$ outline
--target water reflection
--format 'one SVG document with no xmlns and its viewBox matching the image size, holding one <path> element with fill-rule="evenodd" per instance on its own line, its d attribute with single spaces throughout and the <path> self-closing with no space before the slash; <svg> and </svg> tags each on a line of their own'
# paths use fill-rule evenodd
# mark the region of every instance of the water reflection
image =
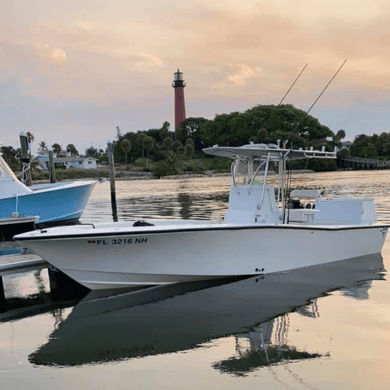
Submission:
<svg viewBox="0 0 390 390">
<path fill-rule="evenodd" d="M 201 178 L 188 180 L 183 179 L 173 180 L 151 180 L 117 181 L 117 203 L 119 220 L 158 218 L 210 219 L 213 212 L 218 211 L 223 212 L 227 209 L 230 184 L 230 177 Z M 333 172 L 298 174 L 293 175 L 291 187 L 301 189 L 319 189 L 323 197 L 365 197 L 374 199 L 379 221 L 390 224 L 390 210 L 389 193 L 390 171 L 345 171 L 341 172 Z M 103 183 L 96 187 L 82 216 L 82 222 L 103 222 L 112 221 L 109 192 L 109 183 Z M 270 184 L 276 184 L 277 176 L 269 176 Z"/>
<path fill-rule="evenodd" d="M 230 358 L 213 364 L 214 368 L 223 372 L 240 376 L 260 367 L 293 360 L 318 358 L 326 352 L 298 350 L 289 343 L 288 328 L 290 311 L 314 318 L 318 315 L 316 300 L 334 290 L 343 289 L 344 293 L 351 291 L 350 297 L 368 298 L 367 290 L 370 285 L 367 281 L 383 279 L 383 261 L 380 255 L 352 259 L 346 261 L 266 276 L 262 278 L 257 277 L 182 284 L 124 293 L 114 296 L 99 297 L 93 292 L 76 304 L 69 316 L 54 329 L 47 342 L 29 356 L 29 361 L 35 365 L 74 366 L 110 362 L 187 350 L 200 347 L 209 341 L 232 335 L 236 338 L 236 354 Z M 358 292 L 363 287 L 364 295 Z"/>
<path fill-rule="evenodd" d="M 213 367 L 224 373 L 228 373 L 238 376 L 244 376 L 248 373 L 253 371 L 259 367 L 263 367 L 282 362 L 294 361 L 321 357 L 320 353 L 311 353 L 304 351 L 299 351 L 294 347 L 288 345 L 288 340 L 289 318 L 287 313 L 272 320 L 260 324 L 256 326 L 250 331 L 246 333 L 236 335 L 236 355 L 228 359 L 213 364 Z"/>
</svg>

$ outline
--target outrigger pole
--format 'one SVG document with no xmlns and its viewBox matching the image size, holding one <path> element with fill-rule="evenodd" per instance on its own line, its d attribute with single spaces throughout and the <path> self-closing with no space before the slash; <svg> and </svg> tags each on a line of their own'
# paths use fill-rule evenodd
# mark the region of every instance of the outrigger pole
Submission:
<svg viewBox="0 0 390 390">
<path fill-rule="evenodd" d="M 340 71 L 347 61 L 347 59 L 346 59 L 339 68 L 321 92 L 302 118 L 301 120 L 296 126 L 293 130 L 293 133 L 307 116 L 311 110 L 320 98 L 331 83 Z M 286 194 L 285 200 L 286 204 L 284 205 L 283 220 L 284 222 L 285 220 L 285 212 L 287 203 L 289 203 L 290 199 L 290 195 L 289 193 L 287 198 L 287 192 Z M 287 217 L 287 225 L 289 222 L 289 210 L 288 208 Z M 288 173 L 288 174 L 290 178 L 290 184 L 291 182 L 291 172 Z M 286 188 L 286 191 L 288 191 L 288 188 Z M 287 178 L 287 182 L 288 184 L 288 180 Z"/>
<path fill-rule="evenodd" d="M 292 84 L 283 97 L 277 106 L 278 107 L 280 106 L 291 90 L 302 74 L 308 65 L 309 64 L 306 64 Z M 274 110 L 271 114 L 262 128 L 264 128 L 265 129 L 267 124 L 274 114 L 276 110 Z"/>
<path fill-rule="evenodd" d="M 278 105 L 279 106 L 280 106 L 288 94 L 302 74 L 306 68 L 308 64 L 306 64 L 297 77 L 286 93 L 281 100 Z"/>
<path fill-rule="evenodd" d="M 319 95 L 314 102 L 310 107 L 301 120 L 296 126 L 293 131 L 301 124 L 306 117 L 317 102 L 334 79 L 347 61 L 347 59 L 346 59 L 336 72 L 328 83 Z"/>
</svg>

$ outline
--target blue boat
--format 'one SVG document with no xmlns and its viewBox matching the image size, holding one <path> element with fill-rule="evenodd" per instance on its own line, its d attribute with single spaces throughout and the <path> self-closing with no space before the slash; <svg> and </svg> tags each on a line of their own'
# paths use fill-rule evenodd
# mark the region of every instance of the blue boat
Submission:
<svg viewBox="0 0 390 390">
<path fill-rule="evenodd" d="M 38 185 L 28 187 L 19 180 L 2 157 L 0 155 L 0 218 L 8 218 L 16 215 L 35 216 L 39 216 L 39 220 L 36 225 L 37 227 L 76 223 L 81 216 L 85 208 L 89 198 L 98 180 L 88 180 L 64 182 L 48 184 Z"/>
</svg>

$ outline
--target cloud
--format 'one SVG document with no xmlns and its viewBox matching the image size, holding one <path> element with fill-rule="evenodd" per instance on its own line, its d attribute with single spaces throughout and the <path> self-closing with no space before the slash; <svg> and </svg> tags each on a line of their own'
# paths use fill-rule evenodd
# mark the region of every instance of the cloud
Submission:
<svg viewBox="0 0 390 390">
<path fill-rule="evenodd" d="M 62 65 L 67 61 L 66 52 L 60 48 L 56 47 L 51 48 L 48 44 L 37 43 L 37 48 L 39 52 L 40 57 L 42 58 L 49 63 L 53 65 Z"/>
<path fill-rule="evenodd" d="M 143 54 L 139 55 L 129 55 L 128 58 L 130 62 L 134 64 L 140 69 L 138 70 L 142 70 L 146 67 L 150 67 L 157 68 L 162 66 L 163 65 L 163 61 L 159 58 L 155 56 L 148 54 Z"/>
<path fill-rule="evenodd" d="M 237 85 L 241 86 L 246 84 L 246 80 L 248 79 L 261 77 L 261 68 L 257 67 L 253 68 L 245 64 L 241 64 L 235 65 L 231 64 L 230 67 L 232 68 L 236 68 L 236 73 L 232 74 L 233 75 L 228 76 L 228 80 Z"/>
<path fill-rule="evenodd" d="M 256 104 L 277 104 L 306 63 L 308 67 L 285 101 L 306 109 L 318 95 L 345 58 L 349 60 L 314 110 L 320 113 L 320 106 L 331 107 L 335 110 L 352 105 L 355 97 L 367 95 L 371 98 L 360 105 L 387 103 L 390 80 L 390 58 L 387 54 L 390 46 L 390 7 L 387 0 L 373 0 L 369 3 L 363 0 L 330 0 L 321 3 L 304 0 L 221 0 L 217 2 L 202 0 L 185 0 L 178 2 L 171 0 L 145 0 L 139 2 L 95 0 L 92 8 L 89 2 L 37 2 L 37 13 L 32 16 L 30 7 L 23 6 L 28 0 L 20 0 L 17 17 L 12 6 L 4 19 L 8 23 L 0 23 L 0 80 L 15 80 L 16 86 L 10 93 L 27 96 L 33 99 L 45 99 L 66 108 L 70 100 L 82 105 L 89 104 L 106 107 L 108 112 L 119 105 L 126 108 L 123 112 L 133 109 L 140 115 L 140 123 L 147 123 L 157 117 L 156 107 L 162 106 L 157 122 L 172 121 L 168 113 L 172 112 L 172 90 L 170 86 L 174 71 L 178 68 L 183 71 L 187 83 L 186 92 L 187 114 L 196 112 L 201 116 L 246 109 Z M 154 115 L 142 107 L 148 107 L 155 98 Z M 44 112 L 37 120 L 39 129 Z M 96 115 L 90 115 L 91 123 L 96 120 Z"/>
<path fill-rule="evenodd" d="M 76 26 L 84 30 L 92 32 L 96 30 L 96 23 L 93 22 L 89 20 L 77 20 L 73 22 Z"/>
</svg>

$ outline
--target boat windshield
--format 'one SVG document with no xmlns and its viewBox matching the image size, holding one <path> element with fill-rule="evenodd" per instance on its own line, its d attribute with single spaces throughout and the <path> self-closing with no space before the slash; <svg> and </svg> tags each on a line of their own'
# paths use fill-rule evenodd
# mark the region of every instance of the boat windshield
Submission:
<svg viewBox="0 0 390 390">
<path fill-rule="evenodd" d="M 248 184 L 256 185 L 260 185 L 264 184 L 265 171 L 266 167 L 266 161 L 257 159 L 252 160 L 251 158 L 239 158 L 235 160 L 232 168 L 233 172 L 233 179 L 234 185 L 250 185 Z"/>
</svg>

